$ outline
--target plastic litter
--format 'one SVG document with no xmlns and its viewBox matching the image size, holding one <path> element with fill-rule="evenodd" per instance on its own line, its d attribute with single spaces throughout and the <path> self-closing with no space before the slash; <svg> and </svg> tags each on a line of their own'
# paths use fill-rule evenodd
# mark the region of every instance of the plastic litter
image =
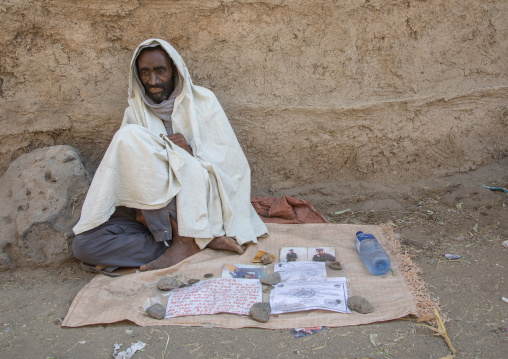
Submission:
<svg viewBox="0 0 508 359">
<path fill-rule="evenodd" d="M 375 347 L 379 346 L 380 342 L 379 344 L 379 339 L 378 334 L 370 334 L 370 340 L 373 346 Z"/>
<path fill-rule="evenodd" d="M 494 191 L 502 191 L 508 193 L 508 189 L 500 187 L 496 187 L 486 186 L 480 185 L 480 187 L 488 189 Z"/>
<path fill-rule="evenodd" d="M 445 257 L 449 260 L 455 260 L 461 258 L 461 256 L 460 255 L 450 254 L 445 254 Z"/>
<path fill-rule="evenodd" d="M 123 344 L 114 343 L 114 348 L 113 357 L 116 359 L 131 359 L 137 351 L 143 350 L 146 345 L 147 344 L 141 341 L 136 342 L 138 343 L 131 343 L 131 345 L 127 350 L 119 352 L 118 351 L 121 347 Z"/>
</svg>

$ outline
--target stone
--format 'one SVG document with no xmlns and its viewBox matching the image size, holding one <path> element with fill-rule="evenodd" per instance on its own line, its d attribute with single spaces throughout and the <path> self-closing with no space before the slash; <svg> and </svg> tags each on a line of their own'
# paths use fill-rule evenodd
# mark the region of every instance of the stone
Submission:
<svg viewBox="0 0 508 359">
<path fill-rule="evenodd" d="M 327 265 L 330 269 L 337 270 L 342 270 L 342 267 L 340 262 L 339 261 L 335 261 L 333 262 L 327 263 Z"/>
<path fill-rule="evenodd" d="M 74 234 L 72 229 L 79 219 L 82 204 L 92 178 L 82 162 L 79 151 L 70 146 L 56 146 L 41 148 L 20 156 L 11 164 L 0 180 L 0 271 L 21 266 L 40 267 L 58 267 L 73 256 L 71 247 Z"/>
<path fill-rule="evenodd" d="M 195 284 L 201 281 L 198 279 L 191 279 L 187 282 L 192 285 L 193 284 Z"/>
<path fill-rule="evenodd" d="M 255 320 L 261 322 L 268 322 L 271 312 L 271 308 L 269 303 L 261 302 L 257 303 L 256 303 L 250 308 L 249 312 L 249 316 Z"/>
<path fill-rule="evenodd" d="M 370 313 L 374 311 L 374 307 L 371 305 L 369 301 L 364 298 L 360 296 L 352 296 L 348 298 L 347 302 L 347 306 L 351 309 L 356 311 L 362 314 L 365 314 Z"/>
<path fill-rule="evenodd" d="M 272 285 L 272 286 L 280 282 L 281 280 L 280 274 L 277 272 L 276 272 L 268 274 L 265 278 L 260 279 L 260 282 L 263 284 L 268 285 Z"/>
<path fill-rule="evenodd" d="M 272 256 L 269 254 L 264 254 L 261 258 L 261 263 L 265 265 L 271 264 L 273 261 Z"/>
<path fill-rule="evenodd" d="M 157 303 L 147 308 L 147 310 L 146 311 L 149 316 L 155 319 L 161 320 L 159 319 L 164 319 L 166 312 L 166 311 L 163 305 L 159 303 Z"/>
<path fill-rule="evenodd" d="M 204 278 L 212 278 L 214 275 L 212 273 L 208 273 L 204 275 Z"/>
<path fill-rule="evenodd" d="M 179 287 L 181 284 L 175 276 L 166 276 L 162 278 L 157 282 L 157 286 L 160 290 L 169 291 L 173 290 Z"/>
</svg>

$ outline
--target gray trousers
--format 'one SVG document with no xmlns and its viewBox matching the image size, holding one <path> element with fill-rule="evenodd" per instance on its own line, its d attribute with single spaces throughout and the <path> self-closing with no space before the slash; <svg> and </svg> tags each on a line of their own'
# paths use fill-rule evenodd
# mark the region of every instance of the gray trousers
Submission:
<svg viewBox="0 0 508 359">
<path fill-rule="evenodd" d="M 120 267 L 138 267 L 154 260 L 164 253 L 172 238 L 171 224 L 169 218 L 170 214 L 176 221 L 176 207 L 173 200 L 168 206 L 157 210 L 142 210 L 143 216 L 147 222 L 148 228 L 136 221 L 136 210 L 125 207 L 117 207 L 115 212 L 108 221 L 93 229 L 77 235 L 74 239 L 72 246 L 74 256 L 83 262 L 95 265 L 102 265 Z"/>
</svg>

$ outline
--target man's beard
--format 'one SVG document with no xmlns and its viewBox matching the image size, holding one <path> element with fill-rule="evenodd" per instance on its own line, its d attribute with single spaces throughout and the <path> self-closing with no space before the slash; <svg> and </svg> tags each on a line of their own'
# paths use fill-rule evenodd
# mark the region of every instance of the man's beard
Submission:
<svg viewBox="0 0 508 359">
<path fill-rule="evenodd" d="M 154 85 L 144 84 L 145 93 L 155 104 L 159 104 L 164 101 L 168 99 L 171 93 L 170 94 L 171 83 L 159 83 L 161 84 Z M 162 88 L 162 91 L 158 93 L 152 93 L 148 90 L 152 88 Z"/>
</svg>

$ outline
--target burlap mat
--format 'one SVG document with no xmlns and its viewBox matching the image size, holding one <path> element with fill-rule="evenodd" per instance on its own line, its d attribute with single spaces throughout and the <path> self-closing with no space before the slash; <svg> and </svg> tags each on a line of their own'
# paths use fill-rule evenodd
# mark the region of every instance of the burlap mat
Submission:
<svg viewBox="0 0 508 359">
<path fill-rule="evenodd" d="M 259 240 L 257 245 L 250 246 L 244 255 L 240 256 L 221 251 L 204 250 L 173 267 L 156 271 L 134 274 L 118 278 L 110 278 L 99 274 L 77 294 L 62 325 L 70 327 L 118 322 L 124 320 L 129 320 L 141 326 L 163 325 L 208 326 L 231 328 L 253 327 L 274 329 L 319 326 L 335 327 L 364 324 L 395 319 L 411 314 L 422 314 L 418 289 L 424 287 L 414 273 L 408 275 L 407 271 L 411 269 L 407 262 L 409 258 L 400 259 L 400 246 L 396 245 L 394 237 L 386 227 L 383 231 L 380 226 L 324 224 L 267 224 L 269 231 L 269 237 Z M 332 271 L 328 268 L 328 276 L 337 276 L 346 277 L 350 280 L 349 295 L 359 295 L 368 299 L 376 309 L 371 314 L 344 314 L 325 311 L 313 311 L 283 314 L 271 318 L 268 323 L 259 323 L 246 316 L 223 314 L 181 317 L 161 320 L 155 320 L 139 312 L 138 309 L 148 297 L 160 296 L 162 292 L 156 288 L 156 282 L 164 275 L 183 273 L 188 280 L 192 278 L 203 279 L 204 274 L 213 273 L 215 278 L 221 277 L 223 263 L 249 263 L 259 250 L 275 254 L 278 261 L 280 248 L 289 246 L 300 247 L 323 246 L 335 247 L 337 259 L 342 263 L 344 269 L 340 271 Z M 385 277 L 374 276 L 367 270 L 354 246 L 355 233 L 359 230 L 373 233 L 378 239 L 390 256 L 394 273 L 389 272 Z M 268 294 L 264 294 L 264 301 L 268 301 Z M 166 297 L 162 297 L 163 303 L 167 301 Z"/>
</svg>

